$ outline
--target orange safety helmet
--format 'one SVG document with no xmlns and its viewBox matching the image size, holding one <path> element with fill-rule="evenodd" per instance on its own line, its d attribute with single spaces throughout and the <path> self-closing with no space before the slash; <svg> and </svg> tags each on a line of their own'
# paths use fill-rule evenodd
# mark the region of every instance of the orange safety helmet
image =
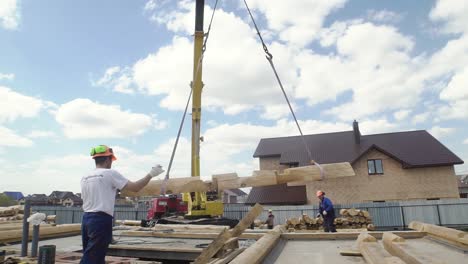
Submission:
<svg viewBox="0 0 468 264">
<path fill-rule="evenodd" d="M 325 193 L 323 191 L 319 190 L 316 192 L 316 196 L 319 197 L 323 195 L 325 195 Z"/>
<path fill-rule="evenodd" d="M 117 159 L 114 154 L 112 149 L 105 145 L 98 145 L 100 146 L 93 147 L 91 150 L 90 155 L 91 155 L 93 159 L 97 157 L 101 157 L 110 156 L 112 157 L 112 161 L 114 161 Z"/>
</svg>

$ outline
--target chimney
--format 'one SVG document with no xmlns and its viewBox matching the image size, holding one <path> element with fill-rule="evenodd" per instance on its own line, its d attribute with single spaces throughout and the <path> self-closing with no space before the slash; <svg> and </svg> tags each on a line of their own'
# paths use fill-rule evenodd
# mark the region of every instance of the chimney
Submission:
<svg viewBox="0 0 468 264">
<path fill-rule="evenodd" d="M 355 120 L 354 119 L 353 126 L 353 130 L 354 134 L 355 144 L 360 144 L 361 133 L 360 132 L 358 122 Z"/>
</svg>

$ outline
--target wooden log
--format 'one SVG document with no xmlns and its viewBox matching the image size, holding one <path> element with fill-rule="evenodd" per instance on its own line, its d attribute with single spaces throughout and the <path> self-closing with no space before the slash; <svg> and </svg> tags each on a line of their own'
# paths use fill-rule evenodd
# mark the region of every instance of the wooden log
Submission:
<svg viewBox="0 0 468 264">
<path fill-rule="evenodd" d="M 308 240 L 356 240 L 362 232 L 344 232 L 332 233 L 310 232 L 305 233 L 284 233 L 280 236 L 284 239 L 295 239 L 299 240 L 303 239 Z M 392 232 L 402 237 L 407 239 L 422 238 L 428 235 L 424 232 L 414 231 L 394 231 Z M 384 233 L 380 231 L 374 231 L 365 233 L 369 234 L 377 239 L 381 239 Z"/>
<path fill-rule="evenodd" d="M 315 165 L 299 167 L 285 169 L 283 173 L 278 175 L 278 184 L 285 183 L 289 183 L 294 182 L 294 185 L 305 185 L 309 181 L 315 181 L 322 180 L 322 178 L 319 167 Z M 334 178 L 344 177 L 355 176 L 355 172 L 349 162 L 343 162 L 342 163 L 320 164 L 324 171 L 324 180 Z"/>
<path fill-rule="evenodd" d="M 116 220 L 115 223 L 116 225 L 120 225 L 135 226 L 141 226 L 141 221 L 135 220 Z"/>
<path fill-rule="evenodd" d="M 361 252 L 357 249 L 343 249 L 345 250 L 340 250 L 340 255 L 345 256 L 362 256 Z"/>
<path fill-rule="evenodd" d="M 348 214 L 348 210 L 346 209 L 340 209 L 340 215 L 345 216 L 349 215 Z"/>
<path fill-rule="evenodd" d="M 218 186 L 218 190 L 224 190 L 241 188 L 246 187 L 251 187 L 266 186 L 279 184 L 277 182 L 277 178 L 276 174 L 267 174 L 258 176 L 240 177 L 234 178 L 230 175 L 228 178 L 218 177 L 216 179 L 216 185 Z"/>
<path fill-rule="evenodd" d="M 354 208 L 351 208 L 347 210 L 349 215 L 355 217 L 353 216 L 357 216 L 359 212 L 359 211 Z"/>
<path fill-rule="evenodd" d="M 418 231 L 425 231 L 423 230 L 424 228 L 424 223 L 422 222 L 417 221 L 413 221 L 407 226 L 411 229 Z"/>
<path fill-rule="evenodd" d="M 16 216 L 14 215 L 18 214 L 19 210 L 15 209 L 17 208 L 4 207 L 0 207 L 0 217 L 3 217 Z"/>
<path fill-rule="evenodd" d="M 439 259 L 438 255 L 432 254 L 428 255 L 421 252 L 417 249 L 405 243 L 405 239 L 394 234 L 390 232 L 386 232 L 383 236 L 383 244 L 385 249 L 391 254 L 402 259 L 405 263 L 410 264 L 441 264 L 446 262 Z"/>
<path fill-rule="evenodd" d="M 175 194 L 189 192 L 205 192 L 211 190 L 212 186 L 211 182 L 206 182 L 202 181 L 200 177 L 186 177 L 184 178 L 174 178 L 167 180 L 166 193 L 171 194 L 171 193 Z M 122 191 L 122 196 L 132 197 L 141 196 L 145 196 L 160 195 L 163 182 L 163 180 L 151 180 L 148 185 L 144 187 L 141 191 L 137 192 L 126 191 Z"/>
<path fill-rule="evenodd" d="M 195 232 L 191 231 L 189 232 L 177 231 L 173 232 L 155 231 L 136 231 L 131 230 L 127 231 L 123 231 L 120 236 L 141 237 L 151 237 L 172 238 L 176 238 L 199 239 L 215 239 L 220 233 L 215 231 L 207 232 Z M 239 238 L 244 239 L 252 239 L 256 240 L 260 238 L 265 234 L 262 233 L 244 233 L 239 236 Z"/>
<path fill-rule="evenodd" d="M 424 224 L 423 231 L 426 232 L 430 235 L 434 236 L 439 237 L 448 241 L 452 241 L 454 243 L 458 244 L 462 244 L 466 246 L 468 246 L 468 233 L 458 230 L 450 228 L 428 224 Z"/>
<path fill-rule="evenodd" d="M 241 254 L 231 261 L 230 264 L 240 264 L 249 263 L 254 264 L 261 263 L 266 256 L 273 248 L 280 239 L 281 234 L 285 232 L 285 226 L 276 226 L 275 228 L 267 233 L 261 238 L 256 242 L 250 246 Z"/>
<path fill-rule="evenodd" d="M 21 223 L 13 223 L 15 224 L 1 225 L 0 226 L 0 231 L 5 231 L 18 230 L 22 230 L 23 224 Z M 50 224 L 42 223 L 40 226 L 40 228 L 52 226 Z M 32 225 L 30 225 L 30 230 L 32 230 Z"/>
<path fill-rule="evenodd" d="M 245 250 L 244 248 L 238 248 L 240 249 L 236 249 L 229 253 L 225 257 L 220 259 L 218 258 L 214 259 L 207 264 L 226 264 L 231 262 L 229 261 L 231 261 Z"/>
<path fill-rule="evenodd" d="M 363 210 L 362 213 L 365 218 L 370 218 L 370 215 L 368 211 Z"/>
<path fill-rule="evenodd" d="M 66 224 L 62 225 L 52 226 L 40 227 L 40 239 L 45 238 L 56 237 L 64 235 L 76 234 L 80 234 L 81 228 L 81 224 Z M 22 237 L 22 230 L 0 231 L 0 242 L 4 243 L 8 243 L 21 241 Z M 32 232 L 29 233 L 29 239 L 33 238 L 32 237 Z"/>
<path fill-rule="evenodd" d="M 200 255 L 195 259 L 194 263 L 197 264 L 207 263 L 223 246 L 226 241 L 233 237 L 237 237 L 241 235 L 262 212 L 264 208 L 260 204 L 256 204 L 247 214 L 233 229 L 229 231 L 226 229 L 221 232 L 216 239 L 213 240 L 208 247 L 204 249 Z"/>
<path fill-rule="evenodd" d="M 388 263 L 397 264 L 404 264 L 404 262 L 400 259 L 391 255 L 379 244 L 375 238 L 367 233 L 361 233 L 356 241 L 356 245 L 366 262 L 370 264 L 390 264 Z"/>
</svg>

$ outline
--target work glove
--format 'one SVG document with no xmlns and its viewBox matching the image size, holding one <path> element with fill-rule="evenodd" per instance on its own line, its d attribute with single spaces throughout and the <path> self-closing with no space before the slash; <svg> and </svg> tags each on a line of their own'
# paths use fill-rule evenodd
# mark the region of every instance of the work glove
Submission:
<svg viewBox="0 0 468 264">
<path fill-rule="evenodd" d="M 316 218 L 322 217 L 321 216 L 321 214 L 319 212 L 316 216 Z"/>
<path fill-rule="evenodd" d="M 148 174 L 153 178 L 159 175 L 165 171 L 166 170 L 163 170 L 161 165 L 157 164 L 151 169 L 151 170 Z"/>
<path fill-rule="evenodd" d="M 324 216 L 327 215 L 327 211 L 325 210 L 322 212 Z"/>
</svg>

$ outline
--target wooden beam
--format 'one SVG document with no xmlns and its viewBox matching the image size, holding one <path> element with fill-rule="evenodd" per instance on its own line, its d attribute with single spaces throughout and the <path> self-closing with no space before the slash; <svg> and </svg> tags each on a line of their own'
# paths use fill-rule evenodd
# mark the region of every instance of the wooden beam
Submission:
<svg viewBox="0 0 468 264">
<path fill-rule="evenodd" d="M 237 237 L 241 235 L 261 213 L 263 211 L 263 207 L 259 204 L 256 204 L 238 224 L 230 231 L 226 229 L 221 232 L 212 242 L 208 247 L 204 249 L 200 256 L 196 259 L 194 263 L 197 264 L 207 263 L 218 251 L 222 248 L 226 241 L 233 237 Z"/>
<path fill-rule="evenodd" d="M 41 227 L 39 231 L 40 231 L 40 238 L 48 238 L 74 234 L 80 234 L 81 230 L 81 224 L 63 224 L 65 225 L 49 226 Z M 21 241 L 22 237 L 22 228 L 17 230 L 3 231 L 0 232 L 0 242 L 4 243 L 8 243 Z M 29 240 L 33 239 L 32 238 L 32 234 L 30 231 L 29 236 Z"/>
<path fill-rule="evenodd" d="M 179 238 L 202 239 L 215 239 L 220 233 L 210 232 L 205 233 L 195 232 L 178 232 L 180 231 L 172 232 L 150 231 L 125 231 L 121 233 L 121 236 L 147 237 L 175 238 Z M 265 234 L 261 233 L 244 233 L 239 236 L 240 239 L 251 239 L 258 240 Z"/>
<path fill-rule="evenodd" d="M 376 238 L 372 236 L 367 233 L 361 233 L 358 238 L 356 242 L 358 248 L 363 257 L 367 263 L 372 264 L 404 264 L 404 262 L 400 259 L 391 255 L 377 242 Z"/>
<path fill-rule="evenodd" d="M 468 233 L 458 230 L 450 228 L 414 221 L 409 224 L 410 228 L 419 230 L 423 231 L 432 236 L 436 238 L 440 238 L 452 244 L 457 246 L 468 247 Z"/>
<path fill-rule="evenodd" d="M 292 240 L 296 239 L 301 240 L 352 240 L 357 239 L 361 232 L 348 232 L 326 233 L 312 232 L 310 233 L 299 232 L 295 233 L 284 233 L 280 236 L 285 239 Z M 414 231 L 393 231 L 400 236 L 408 239 L 411 238 L 420 238 L 424 237 L 428 234 L 424 232 Z M 377 239 L 381 239 L 384 233 L 379 231 L 365 232 Z"/>
<path fill-rule="evenodd" d="M 241 254 L 229 263 L 232 264 L 242 264 L 247 263 L 254 264 L 261 263 L 268 254 L 272 250 L 279 240 L 282 233 L 286 230 L 285 226 L 279 225 L 272 230 L 267 233 L 261 238 L 256 242 L 250 246 Z"/>
<path fill-rule="evenodd" d="M 216 258 L 211 260 L 208 264 L 224 264 L 231 263 L 229 262 L 240 254 L 246 249 L 242 248 L 238 248 L 240 249 L 236 249 L 227 254 L 224 258 Z"/>
<path fill-rule="evenodd" d="M 275 185 L 284 183 L 299 182 L 305 183 L 308 181 L 317 181 L 322 179 L 319 167 L 317 165 L 286 169 L 280 174 L 273 170 L 257 171 L 251 176 L 243 177 L 239 177 L 234 173 L 213 175 L 213 181 L 202 181 L 200 177 L 196 177 L 174 178 L 167 180 L 166 193 L 202 192 L 211 190 L 218 191 L 229 189 L 234 189 L 246 187 L 254 187 Z M 352 167 L 348 162 L 339 163 L 325 164 L 321 165 L 325 173 L 324 175 L 325 179 L 343 177 L 356 176 Z M 160 191 L 164 180 L 153 180 L 138 193 L 127 191 L 122 192 L 122 196 L 140 196 L 161 195 Z"/>
<path fill-rule="evenodd" d="M 317 181 L 322 180 L 321 172 L 318 166 L 312 165 L 313 166 L 308 166 L 291 168 L 285 169 L 283 174 L 278 175 L 278 184 L 284 183 L 295 182 L 296 185 L 299 182 L 304 182 L 304 184 L 308 181 Z M 355 176 L 355 172 L 349 162 L 343 162 L 341 163 L 322 164 L 320 165 L 323 169 L 324 173 L 324 180 L 328 179 L 335 178 Z"/>
<path fill-rule="evenodd" d="M 432 264 L 441 264 L 446 262 L 440 260 L 437 256 L 433 254 L 429 255 L 423 253 L 417 250 L 416 248 L 412 247 L 406 243 L 404 238 L 398 236 L 390 232 L 386 232 L 383 236 L 383 244 L 385 249 L 391 254 L 402 259 L 405 263 L 410 264 L 425 264 L 423 263 Z"/>
<path fill-rule="evenodd" d="M 167 194 L 175 194 L 187 192 L 205 192 L 211 190 L 212 186 L 211 182 L 206 182 L 202 181 L 200 177 L 187 177 L 183 178 L 174 178 L 167 180 L 166 191 Z M 127 197 L 144 196 L 160 195 L 163 182 L 163 180 L 151 180 L 148 185 L 144 187 L 141 191 L 137 192 L 126 191 L 122 191 L 122 195 Z"/>
</svg>

